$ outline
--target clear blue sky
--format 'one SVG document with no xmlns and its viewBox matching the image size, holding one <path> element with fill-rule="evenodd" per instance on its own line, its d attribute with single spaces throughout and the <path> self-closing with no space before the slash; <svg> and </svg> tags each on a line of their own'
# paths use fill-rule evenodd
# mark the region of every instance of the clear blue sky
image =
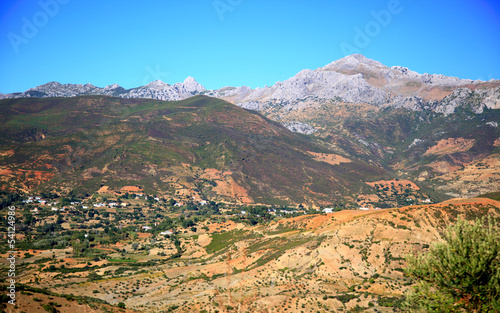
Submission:
<svg viewBox="0 0 500 313">
<path fill-rule="evenodd" d="M 500 79 L 500 1 L 486 0 L 382 0 L 339 1 L 335 0 L 183 0 L 116 1 L 78 0 L 2 0 L 0 7 L 0 92 L 7 93 L 20 91 L 52 81 L 64 83 L 91 83 L 100 87 L 115 83 L 127 88 L 136 87 L 157 79 L 173 84 L 191 76 L 210 89 L 231 86 L 263 87 L 287 79 L 303 69 L 315 69 L 340 58 L 350 51 L 361 53 L 388 66 L 401 65 L 421 73 L 434 73 L 473 79 Z"/>
</svg>

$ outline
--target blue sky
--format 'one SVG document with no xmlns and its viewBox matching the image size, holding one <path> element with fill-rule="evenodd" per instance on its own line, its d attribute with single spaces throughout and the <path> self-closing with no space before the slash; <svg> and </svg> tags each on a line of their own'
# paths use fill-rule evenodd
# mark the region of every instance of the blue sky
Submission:
<svg viewBox="0 0 500 313">
<path fill-rule="evenodd" d="M 136 87 L 157 79 L 173 84 L 191 76 L 209 89 L 233 86 L 263 87 L 287 79 L 303 69 L 321 67 L 352 52 L 359 52 L 388 66 L 401 65 L 421 73 L 435 73 L 463 78 L 487 80 L 500 77 L 500 1 L 480 0 L 429 1 L 425 0 L 361 0 L 357 1 L 315 0 L 304 1 L 294 0 L 279 1 L 265 0 L 160 0 L 138 1 L 54 0 L 26 1 L 2 0 L 0 7 L 0 93 L 18 92 L 53 80 L 63 83 L 90 83 L 100 87 L 115 83 L 127 88 Z"/>
</svg>

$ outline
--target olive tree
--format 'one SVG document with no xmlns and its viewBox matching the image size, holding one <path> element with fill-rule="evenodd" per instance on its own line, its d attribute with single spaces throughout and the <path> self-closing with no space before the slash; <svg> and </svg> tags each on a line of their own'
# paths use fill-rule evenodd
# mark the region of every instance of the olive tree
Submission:
<svg viewBox="0 0 500 313">
<path fill-rule="evenodd" d="M 424 312 L 500 312 L 500 234 L 498 225 L 491 220 L 477 220 L 473 223 L 459 219 L 457 223 L 447 228 L 443 236 L 444 241 L 432 245 L 427 254 L 411 255 L 407 257 L 408 265 L 406 269 L 406 273 L 420 282 L 406 296 L 406 308 L 411 311 Z"/>
</svg>

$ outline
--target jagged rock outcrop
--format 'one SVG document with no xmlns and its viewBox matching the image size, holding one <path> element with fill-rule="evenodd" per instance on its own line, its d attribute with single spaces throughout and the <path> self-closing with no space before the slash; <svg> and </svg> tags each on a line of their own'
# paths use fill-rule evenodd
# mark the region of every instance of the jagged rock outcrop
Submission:
<svg viewBox="0 0 500 313">
<path fill-rule="evenodd" d="M 449 95 L 444 98 L 440 103 L 433 108 L 433 111 L 447 115 L 454 113 L 457 107 L 463 107 L 472 110 L 474 113 L 479 114 L 483 112 L 485 108 L 492 109 L 500 109 L 500 86 L 495 88 L 485 88 L 472 90 L 468 88 L 459 88 L 455 90 Z"/>
<path fill-rule="evenodd" d="M 293 132 L 296 132 L 309 135 L 315 133 L 317 130 L 309 124 L 300 122 L 287 122 L 282 124 L 289 130 Z"/>
<path fill-rule="evenodd" d="M 120 95 L 120 97 L 127 98 L 146 98 L 162 100 L 181 100 L 180 94 L 170 85 L 159 80 L 150 83 L 144 86 L 136 88 L 131 89 L 126 93 Z"/>
</svg>

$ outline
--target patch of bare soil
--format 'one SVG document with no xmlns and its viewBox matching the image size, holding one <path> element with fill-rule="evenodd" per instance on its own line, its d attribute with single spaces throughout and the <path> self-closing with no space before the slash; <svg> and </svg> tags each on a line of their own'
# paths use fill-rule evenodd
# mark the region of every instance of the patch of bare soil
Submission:
<svg viewBox="0 0 500 313">
<path fill-rule="evenodd" d="M 137 192 L 142 192 L 142 188 L 141 187 L 131 186 L 125 186 L 121 188 L 120 191 L 125 192 L 132 192 L 130 193 Z"/>
<path fill-rule="evenodd" d="M 11 156 L 15 154 L 14 150 L 11 149 L 9 150 L 0 151 L 0 156 Z"/>
<path fill-rule="evenodd" d="M 441 155 L 452 154 L 452 153 L 468 151 L 470 149 L 474 146 L 475 141 L 474 139 L 454 138 L 444 139 L 440 140 L 437 144 L 429 148 L 423 155 L 430 155 L 432 154 L 437 155 Z"/>
<path fill-rule="evenodd" d="M 152 236 L 152 235 L 153 234 L 149 233 L 138 232 L 137 235 L 138 233 L 138 238 L 148 238 Z"/>
<path fill-rule="evenodd" d="M 210 169 L 206 169 L 201 177 L 209 180 L 213 180 L 218 184 L 212 190 L 221 196 L 230 197 L 234 199 L 238 199 L 242 203 L 253 203 L 253 199 L 248 195 L 248 191 L 243 187 L 237 184 L 237 183 L 232 176 L 232 172 L 228 171 L 223 172 L 216 169 Z"/>
<path fill-rule="evenodd" d="M 12 173 L 12 170 L 8 169 L 0 169 L 0 176 L 8 175 Z"/>
<path fill-rule="evenodd" d="M 210 244 L 210 243 L 212 239 L 209 234 L 201 234 L 203 235 L 199 235 L 197 242 L 199 245 L 204 247 Z"/>
<path fill-rule="evenodd" d="M 452 93 L 452 90 L 445 90 L 440 87 L 436 87 L 427 90 L 423 90 L 421 93 L 422 98 L 427 101 L 436 100 L 441 100 Z"/>
<path fill-rule="evenodd" d="M 343 163 L 348 163 L 352 162 L 351 160 L 336 154 L 314 153 L 316 152 L 306 151 L 313 156 L 314 156 L 314 160 L 324 162 L 333 165 L 337 165 Z"/>
<path fill-rule="evenodd" d="M 107 193 L 109 190 L 109 186 L 103 186 L 96 192 L 99 193 Z"/>
<path fill-rule="evenodd" d="M 427 165 L 433 169 L 433 171 L 440 173 L 448 173 L 453 172 L 461 168 L 461 166 L 457 165 L 452 165 L 449 163 L 445 161 L 437 161 Z"/>
</svg>

